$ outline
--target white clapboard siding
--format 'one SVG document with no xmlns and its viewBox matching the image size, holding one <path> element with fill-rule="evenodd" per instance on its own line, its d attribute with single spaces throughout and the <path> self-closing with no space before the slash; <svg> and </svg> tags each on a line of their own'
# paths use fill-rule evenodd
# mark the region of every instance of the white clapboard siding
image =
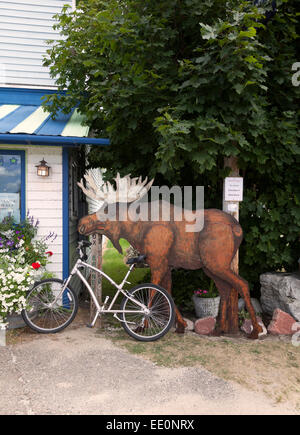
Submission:
<svg viewBox="0 0 300 435">
<path fill-rule="evenodd" d="M 9 23 L 3 22 L 3 17 L 1 17 L 1 25 L 2 33 L 6 36 L 10 35 L 15 36 L 14 32 L 24 32 L 25 35 L 28 36 L 28 33 L 31 37 L 35 37 L 39 35 L 42 35 L 43 37 L 50 38 L 52 37 L 53 31 L 52 26 L 35 25 L 31 24 Z M 39 23 L 39 21 L 36 22 Z"/>
<path fill-rule="evenodd" d="M 56 86 L 54 80 L 50 78 L 49 69 L 43 66 L 43 59 L 49 46 L 46 42 L 48 40 L 60 40 L 61 38 L 57 30 L 52 29 L 55 22 L 54 15 L 59 14 L 66 3 L 72 6 L 72 0 L 26 0 L 0 0 L 0 63 L 1 67 L 0 82 L 0 86 L 6 86 L 43 87 L 47 88 Z"/>
<path fill-rule="evenodd" d="M 51 31 L 52 33 L 52 27 L 51 23 L 47 20 L 40 19 L 34 18 L 33 19 L 31 15 L 29 18 L 23 17 L 17 17 L 15 12 L 13 16 L 8 16 L 3 14 L 3 11 L 1 11 L 1 22 L 3 25 L 3 29 L 7 22 L 8 23 L 10 24 L 10 28 L 14 28 L 17 26 L 29 26 L 34 28 L 35 26 L 40 27 L 41 27 L 46 31 Z M 13 26 L 11 26 L 12 23 Z"/>
<path fill-rule="evenodd" d="M 61 184 L 58 182 L 56 182 L 56 183 L 52 181 L 48 183 L 50 184 L 44 183 L 43 188 L 43 192 L 50 192 L 55 191 L 55 192 L 61 189 Z M 38 185 L 33 184 L 33 185 L 28 186 L 28 192 L 33 191 L 33 192 L 38 191 L 40 189 Z M 37 165 L 40 162 L 36 162 Z"/>
<path fill-rule="evenodd" d="M 40 221 L 38 229 L 38 238 L 46 236 L 53 231 L 57 236 L 53 243 L 49 243 L 48 249 L 54 253 L 51 259 L 51 264 L 47 265 L 47 270 L 54 272 L 57 278 L 62 278 L 63 266 L 63 216 L 62 211 L 63 207 L 62 194 L 62 147 L 49 147 L 23 146 L 20 145 L 13 148 L 17 149 L 26 150 L 26 208 L 29 214 Z M 42 178 L 37 176 L 35 166 L 45 157 L 50 168 L 50 177 Z M 8 148 L 4 145 L 0 145 L 0 150 Z"/>
<path fill-rule="evenodd" d="M 28 69 L 28 65 L 25 66 L 23 60 L 21 59 L 16 59 L 18 60 L 13 62 L 11 61 L 6 63 L 6 71 L 27 71 Z M 38 61 L 33 59 L 28 62 L 32 67 L 34 67 L 35 72 L 42 73 L 44 72 L 44 68 L 42 67 Z"/>
<path fill-rule="evenodd" d="M 25 39 L 28 44 L 38 44 L 42 46 L 47 46 L 47 39 L 52 39 L 53 33 L 52 31 L 48 32 L 44 32 L 42 28 L 40 32 L 28 29 L 25 31 L 20 29 L 20 26 L 15 26 L 15 29 L 8 29 L 2 32 L 4 36 L 3 38 L 5 42 L 13 42 L 13 43 L 18 41 L 22 44 Z M 61 35 L 56 35 L 55 39 L 62 39 Z M 7 24 L 6 27 L 10 27 Z"/>
</svg>

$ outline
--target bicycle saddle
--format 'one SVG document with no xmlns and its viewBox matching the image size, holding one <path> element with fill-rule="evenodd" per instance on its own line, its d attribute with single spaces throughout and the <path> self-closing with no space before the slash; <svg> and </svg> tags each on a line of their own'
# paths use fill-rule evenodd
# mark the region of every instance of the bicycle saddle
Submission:
<svg viewBox="0 0 300 435">
<path fill-rule="evenodd" d="M 137 257 L 131 258 L 127 260 L 126 264 L 130 264 L 143 263 L 145 261 L 146 257 L 146 255 L 140 255 Z"/>
</svg>

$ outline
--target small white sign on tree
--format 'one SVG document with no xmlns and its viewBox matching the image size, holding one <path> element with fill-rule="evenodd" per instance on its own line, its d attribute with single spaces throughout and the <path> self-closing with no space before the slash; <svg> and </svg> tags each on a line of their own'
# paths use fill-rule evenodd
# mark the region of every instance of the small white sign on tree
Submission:
<svg viewBox="0 0 300 435">
<path fill-rule="evenodd" d="M 243 201 L 243 177 L 226 177 L 225 180 L 225 184 L 224 188 L 225 192 L 224 200 L 230 202 L 239 202 Z"/>
</svg>

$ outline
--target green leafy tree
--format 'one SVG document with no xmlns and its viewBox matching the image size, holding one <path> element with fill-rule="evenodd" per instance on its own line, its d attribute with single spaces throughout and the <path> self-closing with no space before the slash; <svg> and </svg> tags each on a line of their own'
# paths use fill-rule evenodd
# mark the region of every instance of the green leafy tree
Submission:
<svg viewBox="0 0 300 435">
<path fill-rule="evenodd" d="M 61 90 L 68 88 L 65 94 L 48 96 L 45 103 L 53 115 L 61 108 L 68 112 L 76 103 L 96 135 L 110 138 L 111 146 L 92 149 L 89 154 L 91 166 L 108 167 L 108 177 L 117 172 L 156 176 L 156 183 L 187 185 L 196 184 L 205 186 L 206 207 L 221 207 L 222 179 L 228 172 L 223 163 L 226 156 L 236 156 L 245 182 L 244 200 L 241 204 L 240 220 L 246 236 L 240 251 L 240 274 L 249 280 L 252 288 L 258 288 L 260 273 L 270 270 L 295 270 L 299 256 L 300 190 L 299 184 L 300 150 L 298 136 L 299 113 L 296 103 L 300 88 L 292 85 L 292 64 L 296 62 L 298 45 L 296 0 L 277 0 L 277 14 L 267 24 L 264 18 L 270 2 L 263 7 L 256 7 L 250 1 L 196 0 L 89 0 L 80 2 L 74 14 L 65 8 L 60 18 L 58 26 L 64 38 L 49 49 L 46 61 Z"/>
</svg>

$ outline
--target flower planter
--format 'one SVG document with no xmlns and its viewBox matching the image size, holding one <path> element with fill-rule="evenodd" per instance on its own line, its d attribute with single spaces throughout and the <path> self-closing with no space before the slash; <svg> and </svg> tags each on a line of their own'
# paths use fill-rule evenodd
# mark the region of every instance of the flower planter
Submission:
<svg viewBox="0 0 300 435">
<path fill-rule="evenodd" d="M 201 298 L 195 295 L 193 295 L 193 300 L 196 314 L 197 318 L 212 317 L 217 317 L 219 310 L 220 300 L 220 296 L 213 298 Z"/>
<path fill-rule="evenodd" d="M 39 240 L 35 238 L 38 230 L 38 219 L 35 223 L 35 219 L 27 214 L 27 218 L 20 223 L 15 223 L 13 217 L 9 216 L 0 221 L 0 290 L 1 294 L 0 307 L 0 328 L 4 328 L 4 324 L 9 329 L 19 328 L 25 326 L 22 317 L 18 313 L 25 308 L 27 291 L 30 289 L 36 280 L 42 278 L 42 274 L 46 274 L 43 269 L 52 255 L 52 251 L 47 251 L 48 247 L 48 243 L 54 241 L 56 237 L 55 233 L 51 232 Z"/>
<path fill-rule="evenodd" d="M 7 329 L 14 329 L 21 328 L 26 326 L 22 317 L 20 314 L 14 314 L 8 315 L 7 319 L 8 325 L 7 324 Z"/>
</svg>

